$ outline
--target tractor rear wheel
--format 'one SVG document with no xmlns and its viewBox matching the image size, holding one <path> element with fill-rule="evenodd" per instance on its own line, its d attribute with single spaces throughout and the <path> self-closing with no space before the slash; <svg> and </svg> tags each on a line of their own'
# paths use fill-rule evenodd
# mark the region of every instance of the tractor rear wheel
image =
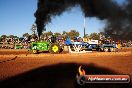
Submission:
<svg viewBox="0 0 132 88">
<path fill-rule="evenodd" d="M 54 53 L 55 54 L 60 53 L 60 48 L 59 44 L 54 43 L 50 45 L 49 50 L 50 53 Z"/>
</svg>

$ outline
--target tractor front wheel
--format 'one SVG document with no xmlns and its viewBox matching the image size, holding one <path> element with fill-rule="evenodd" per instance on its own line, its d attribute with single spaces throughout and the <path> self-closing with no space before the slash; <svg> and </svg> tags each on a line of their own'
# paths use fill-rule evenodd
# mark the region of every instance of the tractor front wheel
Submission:
<svg viewBox="0 0 132 88">
<path fill-rule="evenodd" d="M 49 52 L 52 53 L 56 54 L 60 52 L 60 48 L 59 44 L 56 44 L 54 43 L 50 45 Z"/>
<path fill-rule="evenodd" d="M 36 50 L 32 50 L 33 55 L 34 54 L 37 54 L 39 52 Z"/>
</svg>

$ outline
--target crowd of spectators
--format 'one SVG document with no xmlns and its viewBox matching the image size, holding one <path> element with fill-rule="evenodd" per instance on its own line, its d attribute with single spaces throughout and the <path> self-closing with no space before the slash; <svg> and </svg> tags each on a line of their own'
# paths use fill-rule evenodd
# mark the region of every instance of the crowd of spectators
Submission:
<svg viewBox="0 0 132 88">
<path fill-rule="evenodd" d="M 31 42 L 40 41 L 45 41 L 54 43 L 56 41 L 62 44 L 65 44 L 65 42 L 67 38 L 63 36 L 57 36 L 59 37 L 51 36 L 46 36 L 48 37 L 40 38 L 41 39 L 35 38 L 36 39 L 32 38 L 31 39 L 25 38 L 18 39 L 20 38 L 16 39 L 8 38 L 4 40 L 3 39 L 0 43 L 0 48 L 8 48 L 15 49 L 16 45 L 21 45 L 23 49 L 27 49 L 30 48 L 31 44 Z M 115 43 L 120 43 L 121 45 L 121 47 L 132 47 L 132 41 L 130 40 L 126 41 L 124 41 L 116 42 L 112 41 Z M 84 39 L 80 37 L 76 38 L 70 40 L 73 42 L 84 42 Z M 105 40 L 102 41 L 102 42 L 103 43 Z"/>
</svg>

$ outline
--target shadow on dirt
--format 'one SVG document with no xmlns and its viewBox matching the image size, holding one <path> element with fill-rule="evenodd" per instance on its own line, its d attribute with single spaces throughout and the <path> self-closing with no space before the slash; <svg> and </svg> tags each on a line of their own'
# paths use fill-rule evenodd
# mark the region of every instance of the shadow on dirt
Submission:
<svg viewBox="0 0 132 88">
<path fill-rule="evenodd" d="M 87 74 L 119 74 L 115 72 L 108 69 L 97 66 L 96 65 L 91 63 L 92 64 L 85 64 L 67 63 L 61 63 L 59 64 L 48 66 L 46 66 L 32 70 L 28 72 L 18 75 L 9 79 L 4 80 L 0 82 L 0 88 L 132 88 L 130 84 L 88 84 L 84 86 L 79 86 L 76 81 L 76 76 L 78 72 L 78 68 L 81 64 L 85 70 Z"/>
</svg>

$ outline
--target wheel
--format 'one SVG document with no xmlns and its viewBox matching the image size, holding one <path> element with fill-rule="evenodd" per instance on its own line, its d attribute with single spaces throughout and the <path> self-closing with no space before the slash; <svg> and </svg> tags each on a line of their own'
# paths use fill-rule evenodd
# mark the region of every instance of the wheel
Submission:
<svg viewBox="0 0 132 88">
<path fill-rule="evenodd" d="M 113 52 L 114 50 L 114 48 L 110 48 L 110 52 Z"/>
<path fill-rule="evenodd" d="M 104 48 L 102 48 L 98 49 L 102 52 L 104 51 Z"/>
<path fill-rule="evenodd" d="M 50 53 L 54 53 L 55 54 L 60 52 L 60 48 L 59 44 L 56 44 L 54 43 L 50 45 L 49 51 Z"/>
<path fill-rule="evenodd" d="M 37 54 L 39 52 L 36 50 L 32 50 L 33 55 L 34 54 Z"/>
<path fill-rule="evenodd" d="M 108 52 L 109 49 L 108 48 L 104 48 L 104 51 L 107 52 Z"/>
<path fill-rule="evenodd" d="M 60 52 L 59 53 L 63 52 L 63 50 L 64 49 L 60 48 Z"/>
<path fill-rule="evenodd" d="M 100 49 L 98 48 L 96 48 L 96 51 L 100 51 Z"/>
</svg>

